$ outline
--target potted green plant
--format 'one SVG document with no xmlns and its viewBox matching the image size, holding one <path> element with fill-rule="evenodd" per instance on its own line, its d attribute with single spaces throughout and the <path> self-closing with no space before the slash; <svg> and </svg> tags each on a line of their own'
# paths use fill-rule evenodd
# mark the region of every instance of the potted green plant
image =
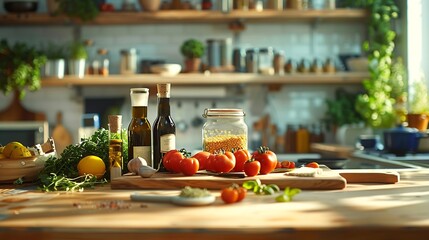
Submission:
<svg viewBox="0 0 429 240">
<path fill-rule="evenodd" d="M 85 64 L 87 57 L 88 59 L 88 54 L 85 45 L 81 42 L 73 42 L 70 47 L 70 52 L 69 56 L 68 65 L 69 75 L 74 75 L 78 77 L 79 78 L 83 78 L 85 73 Z"/>
<path fill-rule="evenodd" d="M 60 79 L 64 78 L 65 68 L 66 52 L 64 46 L 55 44 L 54 43 L 50 43 L 42 47 L 42 52 L 46 55 L 47 59 L 47 61 L 43 69 L 43 76 L 46 77 L 56 77 Z"/>
<path fill-rule="evenodd" d="M 83 21 L 88 21 L 92 20 L 97 17 L 99 13 L 99 9 L 95 0 L 55 0 L 57 4 L 57 5 L 53 4 L 53 8 L 56 8 L 56 13 L 54 14 L 63 14 L 69 17 L 79 19 Z"/>
<path fill-rule="evenodd" d="M 398 8 L 393 0 L 362 0 L 358 1 L 348 1 L 349 6 L 353 6 L 364 7 L 368 9 L 370 14 L 368 28 L 369 26 L 369 36 L 367 41 L 362 45 L 368 56 L 370 77 L 364 80 L 363 85 L 366 91 L 358 97 L 355 108 L 363 117 L 367 125 L 376 128 L 389 128 L 393 126 L 397 119 L 395 109 L 395 99 L 391 96 L 392 89 L 389 83 L 391 77 L 392 59 L 393 53 L 395 46 L 394 42 L 396 34 L 392 27 L 392 19 L 398 18 Z"/>
<path fill-rule="evenodd" d="M 201 58 L 204 54 L 205 48 L 204 44 L 200 41 L 195 39 L 189 39 L 185 41 L 182 43 L 180 50 L 182 54 L 185 58 L 185 72 L 198 72 L 201 64 Z"/>
<path fill-rule="evenodd" d="M 36 48 L 20 42 L 10 45 L 7 40 L 4 39 L 0 41 L 0 90 L 6 95 L 13 91 L 21 98 L 25 95 L 27 89 L 31 91 L 38 90 L 41 86 L 40 69 L 46 61 L 46 56 L 36 49 Z"/>
<path fill-rule="evenodd" d="M 372 132 L 370 128 L 364 126 L 362 116 L 358 113 L 354 107 L 357 100 L 358 94 L 349 92 L 342 88 L 336 90 L 334 99 L 327 99 L 326 101 L 327 109 L 325 115 L 325 120 L 328 125 L 333 127 L 337 143 L 344 145 L 354 145 L 359 136 L 362 135 L 371 134 Z"/>
<path fill-rule="evenodd" d="M 409 127 L 416 128 L 421 131 L 426 131 L 428 126 L 429 118 L 429 101 L 428 88 L 425 79 L 421 78 L 413 82 L 410 87 L 411 89 L 409 101 L 409 111 L 407 115 L 407 121 Z"/>
</svg>

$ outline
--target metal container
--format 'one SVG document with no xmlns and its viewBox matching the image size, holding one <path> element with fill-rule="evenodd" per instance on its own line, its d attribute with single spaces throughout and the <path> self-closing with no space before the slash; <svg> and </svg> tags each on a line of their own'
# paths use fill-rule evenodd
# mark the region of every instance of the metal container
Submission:
<svg viewBox="0 0 429 240">
<path fill-rule="evenodd" d="M 231 66 L 232 64 L 231 58 L 232 52 L 232 39 L 230 38 L 220 39 L 220 56 L 221 66 Z"/>
<path fill-rule="evenodd" d="M 231 151 L 234 149 L 247 149 L 248 145 L 247 142 L 248 128 L 244 120 L 245 115 L 242 109 L 215 109 L 205 109 L 203 117 L 207 119 L 202 130 L 203 150 L 213 153 L 223 150 L 226 151 Z"/>
<path fill-rule="evenodd" d="M 235 48 L 233 51 L 233 65 L 236 73 L 237 72 L 246 72 L 246 50 L 242 48 Z"/>
<path fill-rule="evenodd" d="M 267 3 L 267 9 L 278 10 L 283 10 L 284 6 L 283 5 L 283 0 L 267 0 L 266 5 Z"/>
<path fill-rule="evenodd" d="M 231 66 L 232 64 L 231 58 L 232 52 L 232 39 L 230 38 L 226 38 L 224 39 L 208 39 L 207 42 L 207 58 L 208 66 L 211 67 L 218 67 Z"/>
<path fill-rule="evenodd" d="M 220 67 L 221 65 L 221 55 L 220 57 L 221 52 L 220 41 L 216 39 L 209 39 L 205 42 L 207 42 L 207 63 L 209 67 Z"/>
<path fill-rule="evenodd" d="M 61 79 L 64 77 L 65 69 L 65 60 L 63 59 L 49 59 L 44 66 L 43 71 L 43 76 L 48 77 L 55 77 Z"/>
<path fill-rule="evenodd" d="M 137 65 L 138 59 L 137 50 L 134 48 L 130 48 L 132 49 L 121 50 L 120 70 L 120 74 L 133 74 L 137 73 Z"/>
<path fill-rule="evenodd" d="M 233 8 L 233 0 L 219 0 L 219 10 L 224 13 L 229 13 Z"/>
<path fill-rule="evenodd" d="M 83 78 L 85 74 L 85 64 L 86 60 L 84 59 L 70 59 L 68 63 L 68 69 L 69 75 L 73 75 L 79 78 Z"/>
<path fill-rule="evenodd" d="M 257 48 L 254 48 L 246 50 L 246 72 L 251 73 L 258 73 L 258 60 L 259 62 L 258 55 L 259 51 Z"/>
</svg>

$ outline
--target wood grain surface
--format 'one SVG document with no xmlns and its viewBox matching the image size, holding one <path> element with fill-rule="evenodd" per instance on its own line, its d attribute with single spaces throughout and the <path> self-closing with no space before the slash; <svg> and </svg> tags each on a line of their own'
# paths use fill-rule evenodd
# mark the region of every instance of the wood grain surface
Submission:
<svg viewBox="0 0 429 240">
<path fill-rule="evenodd" d="M 323 239 L 363 239 L 367 240 L 426 239 L 429 233 L 429 170 L 399 172 L 402 180 L 395 184 L 349 184 L 344 190 L 304 190 L 290 202 L 284 203 L 275 202 L 273 195 L 261 196 L 249 192 L 242 202 L 234 204 L 224 204 L 220 198 L 220 191 L 210 190 L 217 200 L 211 205 L 202 207 L 186 207 L 165 203 L 146 203 L 130 201 L 130 194 L 137 191 L 141 194 L 156 195 L 177 195 L 180 190 L 112 190 L 108 184 L 82 192 L 66 193 L 42 193 L 33 191 L 9 195 L 8 191 L 0 192 L 2 209 L 0 213 L 0 239 L 64 240 L 73 239 L 83 240 L 128 239 L 235 239 L 255 240 L 260 239 L 298 239 L 302 240 Z M 38 197 L 35 193 L 48 195 Z"/>
<path fill-rule="evenodd" d="M 161 173 L 156 173 L 155 175 L 149 178 L 143 178 L 139 176 L 123 176 L 112 180 L 111 185 L 112 189 L 178 189 L 186 186 L 211 189 L 220 189 L 229 186 L 233 183 L 241 184 L 246 181 L 253 180 L 259 178 L 263 184 L 276 184 L 281 188 L 290 187 L 294 187 L 303 189 L 322 190 L 344 189 L 346 186 L 346 180 L 337 173 L 321 175 L 316 177 L 303 177 L 287 176 L 283 173 L 273 173 L 265 175 L 259 175 L 255 177 L 237 178 L 233 177 L 224 177 L 209 175 L 203 173 L 192 176 L 185 176 L 181 174 Z"/>
</svg>

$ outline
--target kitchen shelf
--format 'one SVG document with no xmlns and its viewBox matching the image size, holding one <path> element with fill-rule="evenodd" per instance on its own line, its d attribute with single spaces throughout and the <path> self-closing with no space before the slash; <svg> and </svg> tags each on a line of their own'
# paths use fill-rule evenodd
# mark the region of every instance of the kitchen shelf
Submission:
<svg viewBox="0 0 429 240">
<path fill-rule="evenodd" d="M 130 85 L 154 85 L 158 83 L 170 83 L 180 85 L 201 85 L 205 86 L 212 85 L 256 84 L 288 84 L 311 85 L 354 85 L 361 84 L 363 80 L 370 75 L 366 72 L 341 72 L 332 74 L 324 73 L 318 74 L 314 73 L 300 74 L 302 73 L 269 76 L 265 75 L 242 73 L 224 73 L 202 74 L 180 74 L 176 76 L 163 76 L 155 74 L 118 75 L 111 75 L 106 77 L 100 76 L 87 76 L 82 79 L 70 76 L 66 76 L 62 79 L 52 78 L 45 78 L 41 81 L 43 87 L 85 86 L 107 86 Z"/>
<path fill-rule="evenodd" d="M 57 25 L 75 23 L 83 25 L 110 25 L 133 24 L 175 23 L 227 23 L 235 21 L 255 22 L 298 21 L 327 20 L 336 21 L 340 20 L 342 21 L 347 20 L 356 21 L 365 20 L 368 16 L 368 12 L 363 9 L 339 9 L 330 10 L 296 10 L 288 9 L 281 11 L 274 10 L 254 11 L 244 11 L 234 10 L 227 14 L 217 11 L 178 10 L 165 10 L 154 12 L 101 12 L 95 20 L 87 22 L 83 22 L 76 20 L 72 20 L 65 16 L 52 16 L 47 13 L 6 14 L 0 15 L 0 25 Z"/>
</svg>

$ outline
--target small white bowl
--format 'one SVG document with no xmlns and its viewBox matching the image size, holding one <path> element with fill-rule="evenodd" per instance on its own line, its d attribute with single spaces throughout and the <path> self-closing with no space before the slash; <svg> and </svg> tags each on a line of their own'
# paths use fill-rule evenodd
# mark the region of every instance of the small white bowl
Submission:
<svg viewBox="0 0 429 240">
<path fill-rule="evenodd" d="M 152 73 L 164 75 L 169 76 L 174 76 L 180 73 L 181 69 L 182 68 L 180 64 L 155 64 L 150 67 L 150 69 Z"/>
</svg>

